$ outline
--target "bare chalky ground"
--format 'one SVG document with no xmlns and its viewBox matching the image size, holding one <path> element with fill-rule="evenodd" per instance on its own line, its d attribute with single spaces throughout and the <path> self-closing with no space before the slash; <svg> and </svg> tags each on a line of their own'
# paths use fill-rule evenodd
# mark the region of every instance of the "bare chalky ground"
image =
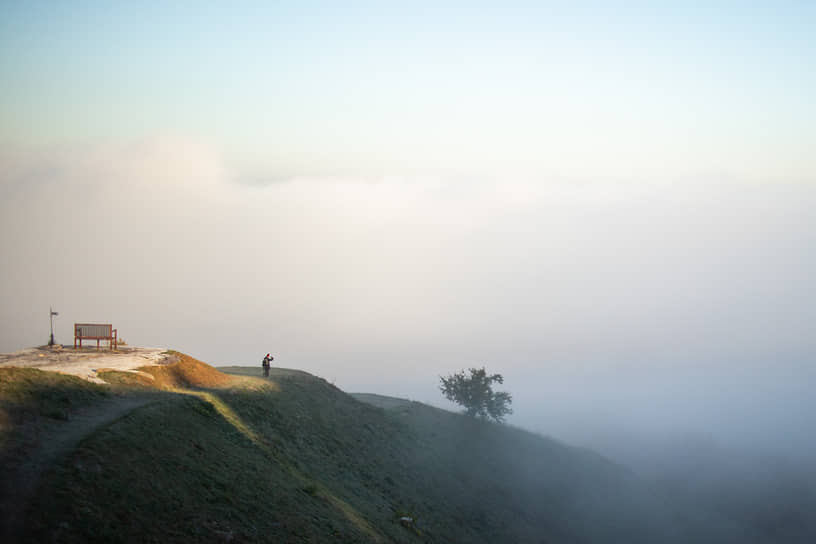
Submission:
<svg viewBox="0 0 816 544">
<path fill-rule="evenodd" d="M 25 349 L 11 353 L 0 354 L 0 367 L 31 367 L 46 371 L 53 371 L 78 376 L 96 383 L 105 383 L 96 373 L 101 370 L 106 369 L 135 372 L 138 367 L 163 364 L 172 360 L 170 355 L 164 348 L 121 347 L 116 351 L 111 351 L 106 348 L 96 351 L 96 347 L 79 349 L 75 350 L 71 347 L 57 348 L 46 347 Z"/>
</svg>

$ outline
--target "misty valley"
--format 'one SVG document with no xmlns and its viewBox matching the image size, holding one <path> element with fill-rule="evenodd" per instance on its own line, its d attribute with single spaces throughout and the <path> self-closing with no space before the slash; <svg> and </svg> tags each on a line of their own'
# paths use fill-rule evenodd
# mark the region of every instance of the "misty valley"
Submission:
<svg viewBox="0 0 816 544">
<path fill-rule="evenodd" d="M 400 398 L 370 393 L 347 394 L 325 380 L 297 369 L 248 367 L 213 367 L 179 352 L 165 351 L 157 364 L 134 371 L 115 370 L 116 356 L 125 359 L 138 348 L 121 348 L 107 359 L 114 367 L 97 373 L 103 384 L 36 368 L 36 364 L 61 356 L 46 347 L 30 351 L 36 358 L 9 355 L 0 362 L 0 402 L 3 479 L 0 492 L 4 541 L 319 542 L 712 542 L 810 542 L 816 534 L 813 512 L 816 502 L 813 466 L 755 452 L 728 450 L 706 435 L 667 435 L 658 440 L 623 432 L 594 433 L 595 451 L 517 427 Z M 473 368 L 472 380 L 492 377 Z M 74 358 L 100 356 L 93 349 Z"/>
</svg>

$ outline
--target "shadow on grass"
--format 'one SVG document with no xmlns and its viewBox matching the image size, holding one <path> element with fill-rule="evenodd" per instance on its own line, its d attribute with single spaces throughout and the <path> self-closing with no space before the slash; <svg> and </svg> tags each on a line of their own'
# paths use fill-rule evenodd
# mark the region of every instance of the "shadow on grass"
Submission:
<svg viewBox="0 0 816 544">
<path fill-rule="evenodd" d="M 310 495 L 324 498 L 351 522 L 376 542 L 385 540 L 376 530 L 357 510 L 326 487 L 317 483 L 313 479 L 309 478 L 279 456 L 268 439 L 258 433 L 237 414 L 223 399 L 218 396 L 216 389 L 205 390 L 181 389 L 173 389 L 174 393 L 184 394 L 199 398 L 213 407 L 217 413 L 237 431 L 257 447 L 269 458 L 275 459 L 288 473 L 302 484 L 304 490 Z M 273 390 L 281 390 L 276 383 L 274 386 L 267 386 Z"/>
</svg>

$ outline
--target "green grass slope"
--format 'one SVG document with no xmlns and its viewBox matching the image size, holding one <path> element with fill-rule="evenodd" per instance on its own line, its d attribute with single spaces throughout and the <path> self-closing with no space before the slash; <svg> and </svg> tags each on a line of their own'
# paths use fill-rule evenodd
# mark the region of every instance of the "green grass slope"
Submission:
<svg viewBox="0 0 816 544">
<path fill-rule="evenodd" d="M 359 396 L 364 402 L 307 373 L 274 368 L 269 379 L 260 378 L 261 368 L 219 368 L 233 377 L 220 379 L 212 368 L 184 356 L 176 368 L 154 373 L 161 391 L 158 399 L 84 438 L 74 452 L 52 468 L 28 509 L 23 540 L 71 542 L 189 542 L 669 542 L 682 540 L 673 518 L 631 473 L 595 454 L 516 429 L 475 420 L 424 405 L 376 396 Z M 134 375 L 133 391 L 143 391 L 151 381 Z M 117 391 L 127 390 L 130 376 L 116 375 Z"/>
</svg>

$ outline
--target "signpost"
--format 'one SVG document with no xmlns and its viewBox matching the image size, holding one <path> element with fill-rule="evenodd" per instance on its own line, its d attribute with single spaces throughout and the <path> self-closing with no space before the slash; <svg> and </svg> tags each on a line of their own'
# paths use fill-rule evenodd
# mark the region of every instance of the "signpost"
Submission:
<svg viewBox="0 0 816 544">
<path fill-rule="evenodd" d="M 54 340 L 53 327 L 53 317 L 59 315 L 58 312 L 52 311 L 54 310 L 50 307 L 49 306 L 50 314 L 50 335 L 49 346 L 53 346 L 55 344 Z"/>
</svg>

